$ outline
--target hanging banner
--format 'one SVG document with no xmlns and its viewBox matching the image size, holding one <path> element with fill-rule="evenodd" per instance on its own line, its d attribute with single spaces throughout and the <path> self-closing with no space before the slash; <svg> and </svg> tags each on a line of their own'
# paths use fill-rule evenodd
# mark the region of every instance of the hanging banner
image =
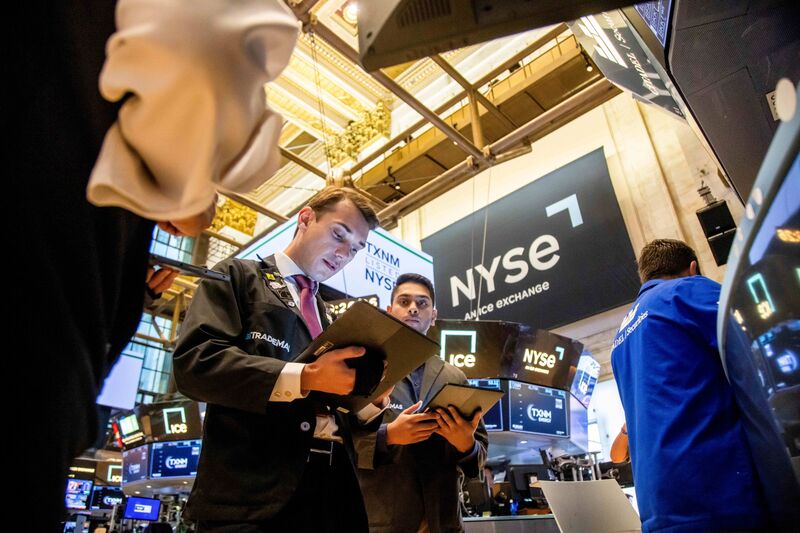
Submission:
<svg viewBox="0 0 800 533">
<path fill-rule="evenodd" d="M 438 311 L 441 318 L 503 320 L 523 323 L 539 329 L 554 328 L 632 302 L 638 293 L 639 285 L 635 257 L 610 178 L 602 149 L 598 149 L 516 191 L 423 240 L 422 248 L 434 258 Z"/>
</svg>

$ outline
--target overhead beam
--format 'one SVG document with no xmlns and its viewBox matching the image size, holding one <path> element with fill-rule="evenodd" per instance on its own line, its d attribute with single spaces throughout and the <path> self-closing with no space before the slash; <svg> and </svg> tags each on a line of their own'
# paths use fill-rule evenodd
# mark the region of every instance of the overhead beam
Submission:
<svg viewBox="0 0 800 533">
<path fill-rule="evenodd" d="M 292 152 L 282 147 L 279 147 L 281 155 L 317 176 L 323 179 L 327 177 L 326 173 L 321 170 L 312 164 L 306 161 Z"/>
<path fill-rule="evenodd" d="M 513 130 L 518 126 L 506 115 L 490 101 L 471 84 L 449 63 L 439 54 L 430 57 L 442 70 L 462 87 L 470 98 L 474 98 L 489 112 L 497 118 L 508 128 Z"/>
<path fill-rule="evenodd" d="M 246 197 L 236 193 L 229 192 L 222 194 L 234 201 L 246 206 L 270 218 L 279 222 L 284 222 L 288 220 L 287 217 L 269 209 L 253 201 Z"/>
<path fill-rule="evenodd" d="M 489 157 L 476 160 L 468 158 L 392 204 L 378 213 L 379 218 L 383 224 L 391 225 L 398 217 L 421 206 L 432 198 L 443 193 L 489 167 L 531 150 L 529 146 L 518 146 L 522 141 L 536 133 L 550 127 L 560 116 L 567 116 L 584 109 L 588 106 L 603 100 L 619 92 L 607 79 L 603 78 L 593 83 L 576 94 L 551 108 L 509 134 L 483 149 Z"/>
<path fill-rule="evenodd" d="M 391 92 L 430 122 L 468 154 L 480 160 L 483 156 L 481 151 L 464 136 L 454 128 L 443 120 L 387 75 L 380 71 L 366 73 Z M 332 47 L 355 65 L 361 68 L 357 52 L 346 43 L 335 33 L 317 20 L 312 21 L 310 16 L 306 13 L 301 15 L 295 12 L 299 19 L 303 21 L 305 28 L 309 28 L 323 39 Z"/>
<path fill-rule="evenodd" d="M 568 29 L 567 24 L 559 24 L 551 30 L 522 50 L 489 72 L 474 85 L 479 88 L 487 83 L 506 70 L 549 42 Z M 428 122 L 423 118 L 390 140 L 373 153 L 367 156 L 352 167 L 350 171 L 351 175 L 356 173 L 383 155 L 389 150 L 412 134 Z M 467 92 L 465 89 L 434 110 L 437 115 L 442 113 L 467 96 Z M 513 124 L 513 128 L 518 127 Z"/>
</svg>

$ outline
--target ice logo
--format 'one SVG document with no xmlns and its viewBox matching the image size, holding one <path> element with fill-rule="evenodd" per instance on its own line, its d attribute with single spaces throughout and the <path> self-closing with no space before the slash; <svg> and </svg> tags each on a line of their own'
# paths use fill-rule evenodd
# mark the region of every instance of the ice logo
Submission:
<svg viewBox="0 0 800 533">
<path fill-rule="evenodd" d="M 781 371 L 785 374 L 790 374 L 794 372 L 798 369 L 798 358 L 791 352 L 788 351 L 776 359 L 777 364 Z"/>
<path fill-rule="evenodd" d="M 176 457 L 169 456 L 166 460 L 166 464 L 167 468 L 172 469 L 183 469 L 188 467 L 188 458 Z"/>
</svg>

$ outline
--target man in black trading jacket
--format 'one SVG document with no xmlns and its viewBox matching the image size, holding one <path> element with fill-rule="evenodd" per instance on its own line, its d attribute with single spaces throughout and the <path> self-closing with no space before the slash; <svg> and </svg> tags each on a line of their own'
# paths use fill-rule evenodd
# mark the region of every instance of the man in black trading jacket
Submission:
<svg viewBox="0 0 800 533">
<path fill-rule="evenodd" d="M 327 531 L 366 531 L 366 518 L 353 463 L 353 448 L 347 418 L 308 394 L 311 390 L 346 395 L 355 387 L 355 371 L 348 367 L 345 360 L 363 355 L 363 348 L 353 347 L 329 351 L 310 365 L 290 362 L 330 323 L 317 292 L 318 284 L 340 271 L 366 245 L 367 233 L 378 225 L 375 213 L 355 191 L 345 188 L 326 188 L 297 214 L 297 232 L 286 250 L 259 262 L 231 259 L 222 262 L 214 268 L 231 275 L 230 283 L 205 279 L 199 287 L 181 329 L 181 335 L 174 353 L 174 373 L 179 390 L 192 399 L 207 402 L 203 442 L 196 481 L 186 509 L 186 516 L 198 521 L 198 532 Z"/>
<path fill-rule="evenodd" d="M 464 418 L 452 407 L 432 413 L 415 413 L 423 400 L 433 396 L 447 383 L 464 384 L 467 379 L 462 371 L 433 355 L 423 364 L 396 385 L 391 393 L 389 407 L 377 432 L 357 431 L 358 472 L 372 532 L 415 533 L 419 531 L 440 532 L 464 531 L 460 510 L 459 490 L 461 482 L 459 470 L 469 477 L 478 477 L 486 458 L 488 442 L 487 434 L 478 412 L 470 419 Z M 418 274 L 402 274 L 397 280 L 387 312 L 425 335 L 436 317 L 434 288 L 430 280 Z"/>
</svg>

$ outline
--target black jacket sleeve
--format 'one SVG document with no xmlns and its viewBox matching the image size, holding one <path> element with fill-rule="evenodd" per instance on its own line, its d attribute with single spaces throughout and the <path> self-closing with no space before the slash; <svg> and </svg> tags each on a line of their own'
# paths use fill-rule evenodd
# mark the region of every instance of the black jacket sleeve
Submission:
<svg viewBox="0 0 800 533">
<path fill-rule="evenodd" d="M 181 328 L 178 342 L 173 355 L 173 366 L 176 383 L 180 392 L 192 399 L 256 413 L 264 413 L 276 381 L 286 363 L 280 359 L 255 355 L 245 352 L 238 345 L 243 337 L 243 311 L 246 307 L 241 295 L 246 294 L 247 275 L 253 275 L 245 271 L 241 262 L 234 260 L 225 260 L 214 268 L 231 275 L 230 282 L 206 279 L 200 283 Z"/>
</svg>

